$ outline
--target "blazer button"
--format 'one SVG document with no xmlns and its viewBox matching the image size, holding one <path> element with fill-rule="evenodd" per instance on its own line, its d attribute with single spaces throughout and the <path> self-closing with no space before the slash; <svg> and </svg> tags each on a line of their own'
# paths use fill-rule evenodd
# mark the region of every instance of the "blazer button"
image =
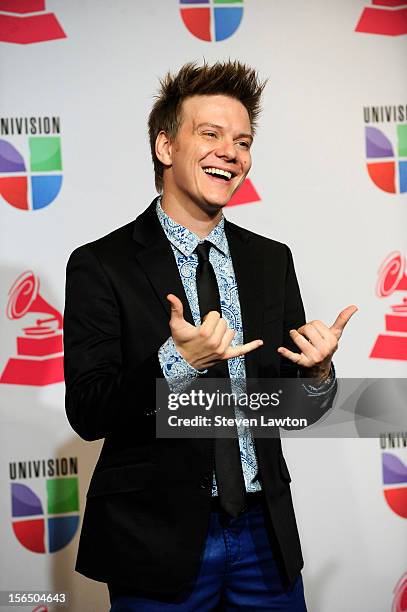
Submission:
<svg viewBox="0 0 407 612">
<path fill-rule="evenodd" d="M 201 489 L 205 489 L 209 488 L 209 487 L 211 480 L 210 476 L 208 475 L 204 476 L 203 476 L 200 483 L 200 487 Z"/>
</svg>

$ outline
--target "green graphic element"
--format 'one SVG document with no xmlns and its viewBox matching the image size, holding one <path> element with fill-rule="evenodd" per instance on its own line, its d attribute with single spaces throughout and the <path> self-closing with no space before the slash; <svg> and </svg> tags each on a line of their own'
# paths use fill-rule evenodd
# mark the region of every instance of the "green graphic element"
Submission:
<svg viewBox="0 0 407 612">
<path fill-rule="evenodd" d="M 58 514 L 77 511 L 79 510 L 78 482 L 76 477 L 71 478 L 63 478 L 47 479 L 46 483 L 48 500 L 48 514 Z"/>
<path fill-rule="evenodd" d="M 30 161 L 31 171 L 41 172 L 62 170 L 61 150 L 59 137 L 29 137 Z"/>
<path fill-rule="evenodd" d="M 401 157 L 407 157 L 407 124 L 400 124 L 402 125 L 397 125 L 398 143 L 398 155 Z"/>
</svg>

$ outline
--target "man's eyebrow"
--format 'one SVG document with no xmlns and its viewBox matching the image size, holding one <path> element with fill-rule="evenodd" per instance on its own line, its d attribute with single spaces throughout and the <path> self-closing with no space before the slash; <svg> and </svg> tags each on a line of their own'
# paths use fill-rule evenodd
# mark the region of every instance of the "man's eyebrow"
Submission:
<svg viewBox="0 0 407 612">
<path fill-rule="evenodd" d="M 222 131 L 223 131 L 224 127 L 212 123 L 206 122 L 199 124 L 196 129 L 206 126 L 218 129 Z M 253 140 L 253 135 L 250 133 L 241 133 L 236 137 L 239 138 L 249 138 L 252 142 Z"/>
</svg>

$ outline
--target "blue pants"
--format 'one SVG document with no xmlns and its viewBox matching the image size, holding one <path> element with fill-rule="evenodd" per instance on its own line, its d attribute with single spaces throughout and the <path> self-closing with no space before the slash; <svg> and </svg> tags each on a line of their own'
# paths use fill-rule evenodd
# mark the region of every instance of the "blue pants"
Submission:
<svg viewBox="0 0 407 612">
<path fill-rule="evenodd" d="M 199 612 L 243 610 L 254 612 L 265 610 L 280 612 L 306 612 L 302 581 L 300 575 L 289 592 L 283 590 L 264 524 L 263 506 L 260 502 L 237 518 L 230 518 L 219 512 L 211 513 L 210 525 L 199 573 L 192 588 L 188 591 L 170 601 L 165 601 L 143 596 L 119 596 L 113 599 L 110 612 L 154 612 L 158 611 Z"/>
</svg>

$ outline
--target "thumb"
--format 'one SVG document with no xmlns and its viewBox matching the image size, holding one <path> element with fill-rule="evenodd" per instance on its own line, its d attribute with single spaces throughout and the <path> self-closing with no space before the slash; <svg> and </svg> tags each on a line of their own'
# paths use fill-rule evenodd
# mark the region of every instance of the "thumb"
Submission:
<svg viewBox="0 0 407 612">
<path fill-rule="evenodd" d="M 178 297 L 173 294 L 168 294 L 166 297 L 170 303 L 171 309 L 171 321 L 172 323 L 184 321 L 183 312 L 183 305 L 181 301 Z"/>
</svg>

